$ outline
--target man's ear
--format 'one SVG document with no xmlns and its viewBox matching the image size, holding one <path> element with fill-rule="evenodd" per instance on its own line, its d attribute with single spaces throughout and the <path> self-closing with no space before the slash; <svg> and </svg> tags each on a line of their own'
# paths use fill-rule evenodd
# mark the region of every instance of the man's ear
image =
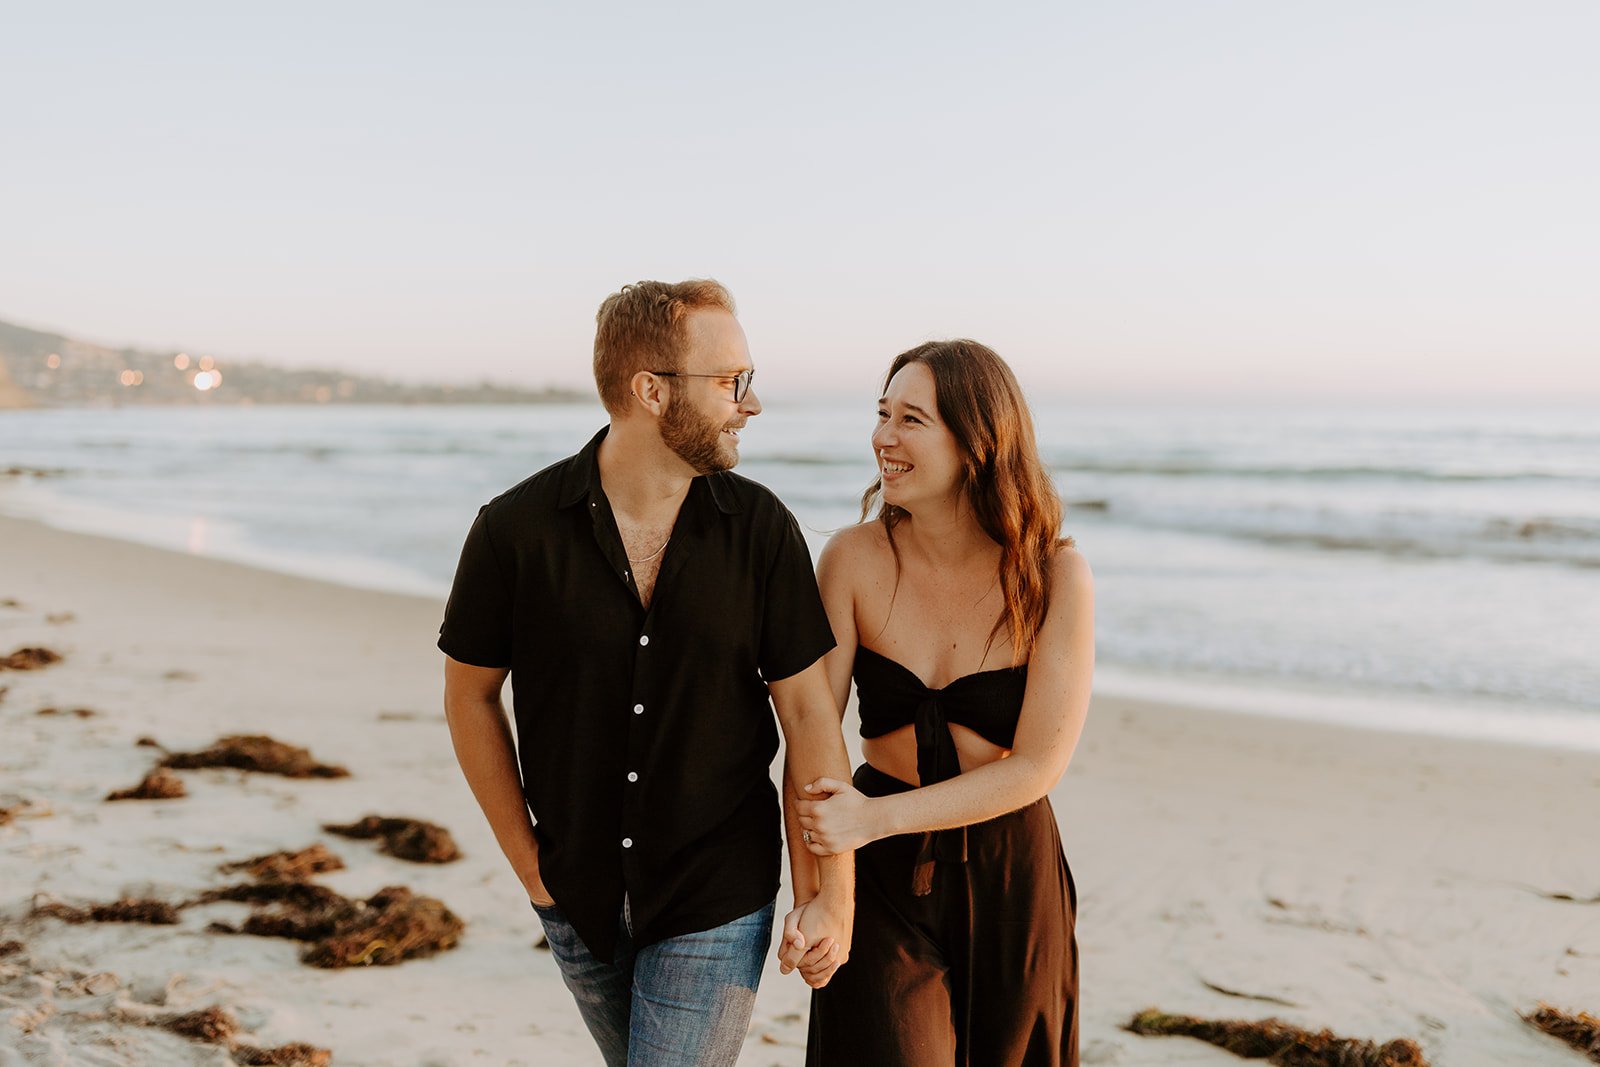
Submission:
<svg viewBox="0 0 1600 1067">
<path fill-rule="evenodd" d="M 629 404 L 638 405 L 658 417 L 663 413 L 668 400 L 667 388 L 663 379 L 646 371 L 639 371 L 629 381 L 630 397 Z"/>
</svg>

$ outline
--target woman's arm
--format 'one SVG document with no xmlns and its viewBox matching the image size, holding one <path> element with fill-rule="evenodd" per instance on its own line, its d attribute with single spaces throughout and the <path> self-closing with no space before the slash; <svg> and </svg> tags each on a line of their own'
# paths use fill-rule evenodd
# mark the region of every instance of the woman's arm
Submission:
<svg viewBox="0 0 1600 1067">
<path fill-rule="evenodd" d="M 824 779 L 804 787 L 808 795 L 824 799 L 796 801 L 801 827 L 812 832 L 809 850 L 816 856 L 851 850 L 882 837 L 967 825 L 1017 810 L 1044 796 L 1061 779 L 1080 736 L 1088 709 L 1094 659 L 1092 574 L 1086 560 L 1072 548 L 1062 548 L 1052 562 L 1051 601 L 1030 659 L 1027 684 L 1011 755 L 961 774 L 955 778 L 891 796 L 867 798 L 842 781 Z"/>
</svg>

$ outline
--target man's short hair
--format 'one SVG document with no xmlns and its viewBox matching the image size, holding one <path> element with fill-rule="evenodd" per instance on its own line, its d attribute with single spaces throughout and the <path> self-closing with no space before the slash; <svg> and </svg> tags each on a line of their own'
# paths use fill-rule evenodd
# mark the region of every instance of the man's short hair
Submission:
<svg viewBox="0 0 1600 1067">
<path fill-rule="evenodd" d="M 687 316 L 690 311 L 714 307 L 735 314 L 733 298 L 719 282 L 707 279 L 693 279 L 677 283 L 642 281 L 627 286 L 606 298 L 599 308 L 594 346 L 594 374 L 601 401 L 612 415 L 626 410 L 630 380 L 641 371 L 681 371 L 688 344 Z"/>
</svg>

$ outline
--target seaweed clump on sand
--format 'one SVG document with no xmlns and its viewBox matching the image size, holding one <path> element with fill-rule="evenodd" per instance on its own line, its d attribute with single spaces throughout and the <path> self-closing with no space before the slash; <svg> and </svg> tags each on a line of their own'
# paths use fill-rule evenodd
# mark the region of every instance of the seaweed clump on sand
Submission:
<svg viewBox="0 0 1600 1067">
<path fill-rule="evenodd" d="M 4 826 L 21 817 L 45 817 L 52 814 L 50 807 L 46 804 L 14 793 L 0 793 L 0 826 Z"/>
<path fill-rule="evenodd" d="M 179 920 L 179 907 L 161 900 L 138 898 L 121 898 L 113 902 L 89 905 L 85 908 L 76 908 L 56 901 L 38 905 L 32 910 L 35 915 L 56 918 L 73 925 L 95 922 L 116 922 L 158 925 L 175 925 Z"/>
<path fill-rule="evenodd" d="M 344 862 L 324 845 L 318 843 L 297 851 L 280 851 L 237 862 L 222 865 L 221 870 L 226 873 L 245 872 L 262 882 L 278 883 L 287 882 L 303 882 L 317 874 L 344 869 Z"/>
<path fill-rule="evenodd" d="M 209 1043 L 225 1043 L 231 1041 L 238 1030 L 238 1024 L 230 1014 L 220 1007 L 211 1007 L 165 1018 L 157 1024 L 163 1029 L 184 1037 Z"/>
<path fill-rule="evenodd" d="M 185 797 L 187 793 L 183 781 L 169 770 L 158 766 L 149 772 L 138 785 L 125 789 L 113 791 L 106 796 L 106 801 L 175 799 Z"/>
<path fill-rule="evenodd" d="M 1524 1021 L 1545 1033 L 1564 1042 L 1596 1063 L 1600 1063 L 1600 1017 L 1584 1012 L 1568 1013 L 1541 1002 L 1537 1010 L 1522 1014 Z"/>
<path fill-rule="evenodd" d="M 325 824 L 323 830 L 342 836 L 360 839 L 382 838 L 382 850 L 401 859 L 421 863 L 446 863 L 459 859 L 461 854 L 449 831 L 437 825 L 416 819 L 369 815 L 356 822 L 347 825 Z"/>
<path fill-rule="evenodd" d="M 246 884 L 210 891 L 198 902 L 229 900 L 250 903 L 258 909 L 237 929 L 214 923 L 213 931 L 279 937 L 308 942 L 300 957 L 304 963 L 323 968 L 391 965 L 454 948 L 466 925 L 437 899 L 415 895 L 408 887 L 386 887 L 364 901 L 347 898 L 327 888 L 304 882 Z"/>
<path fill-rule="evenodd" d="M 391 965 L 407 959 L 432 955 L 453 947 L 458 943 L 465 924 L 437 899 L 415 895 L 408 887 L 385 887 L 364 902 L 353 919 L 340 925 L 330 937 L 312 945 L 301 958 L 314 966 L 333 968 L 362 965 Z"/>
<path fill-rule="evenodd" d="M 41 647 L 22 647 L 6 656 L 0 657 L 0 670 L 24 671 L 40 669 L 61 661 L 63 657 L 58 653 L 50 649 Z"/>
<path fill-rule="evenodd" d="M 247 1067 L 327 1067 L 331 1062 L 331 1051 L 304 1043 L 293 1043 L 272 1048 L 260 1048 L 242 1045 L 233 1046 L 232 1055 L 235 1063 Z"/>
<path fill-rule="evenodd" d="M 245 934 L 305 941 L 314 941 L 331 935 L 340 923 L 352 915 L 354 902 L 329 888 L 307 882 L 290 881 L 277 883 L 245 883 L 207 891 L 193 902 L 199 904 L 225 901 L 249 904 L 254 910 L 241 926 L 234 927 L 224 923 L 213 923 L 209 928 L 212 932 Z"/>
<path fill-rule="evenodd" d="M 1428 1067 L 1420 1046 L 1408 1039 L 1395 1039 L 1380 1045 L 1372 1041 L 1339 1037 L 1329 1031 L 1311 1032 L 1276 1019 L 1257 1021 L 1227 1020 L 1207 1020 L 1189 1016 L 1171 1015 L 1152 1009 L 1139 1013 L 1125 1028 L 1142 1036 L 1186 1036 L 1200 1039 L 1247 1059 L 1264 1059 L 1280 1067 Z"/>
<path fill-rule="evenodd" d="M 295 1043 L 274 1048 L 260 1048 L 236 1042 L 239 1025 L 233 1016 L 221 1007 L 213 1007 L 164 1018 L 154 1025 L 191 1040 L 227 1047 L 235 1063 L 249 1067 L 260 1065 L 267 1067 L 327 1067 L 331 1062 L 331 1052 L 305 1043 Z"/>
<path fill-rule="evenodd" d="M 339 778 L 349 776 L 349 771 L 341 766 L 324 764 L 314 760 L 306 749 L 286 744 L 264 735 L 231 735 L 220 738 L 206 749 L 196 752 L 168 754 L 161 761 L 161 766 L 177 769 L 230 768 L 295 778 Z"/>
</svg>

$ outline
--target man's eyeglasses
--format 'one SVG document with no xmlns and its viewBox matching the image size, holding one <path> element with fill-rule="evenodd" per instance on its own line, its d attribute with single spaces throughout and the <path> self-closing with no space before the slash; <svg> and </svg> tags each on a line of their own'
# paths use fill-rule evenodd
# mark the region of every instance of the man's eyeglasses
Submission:
<svg viewBox="0 0 1600 1067">
<path fill-rule="evenodd" d="M 752 368 L 736 375 L 716 374 L 692 374 L 680 372 L 660 371 L 649 371 L 660 377 L 679 377 L 710 378 L 733 382 L 733 402 L 740 403 L 748 393 L 753 377 L 754 372 Z"/>
</svg>

